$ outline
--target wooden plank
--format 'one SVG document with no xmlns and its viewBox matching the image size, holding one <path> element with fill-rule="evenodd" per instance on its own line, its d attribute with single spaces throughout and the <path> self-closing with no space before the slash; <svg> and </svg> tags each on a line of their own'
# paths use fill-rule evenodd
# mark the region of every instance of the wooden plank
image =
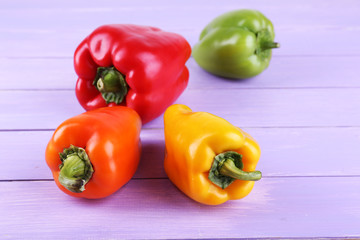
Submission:
<svg viewBox="0 0 360 240">
<path fill-rule="evenodd" d="M 360 193 L 355 190 L 360 188 L 360 177 L 306 178 L 266 178 L 256 183 L 254 188 L 250 195 L 241 200 L 228 202 L 218 206 L 211 206 L 201 205 L 189 199 L 175 188 L 167 179 L 139 180 L 130 181 L 125 187 L 110 197 L 100 200 L 88 200 L 71 198 L 59 191 L 53 182 L 0 182 L 0 213 L 0 238 L 23 239 L 67 239 L 71 238 L 90 239 L 107 239 L 111 238 L 124 239 L 202 239 L 209 238 L 213 239 L 236 238 L 277 238 L 344 237 L 360 238 Z"/>
<path fill-rule="evenodd" d="M 359 175 L 360 169 L 358 158 L 360 154 L 360 128 L 245 128 L 244 130 L 253 136 L 258 142 L 261 147 L 262 155 L 257 167 L 265 177 L 284 176 L 352 176 Z M 52 175 L 45 162 L 44 155 L 46 146 L 53 132 L 49 131 L 15 131 L 0 132 L 0 157 L 1 161 L 0 180 L 21 180 L 52 179 Z M 142 154 L 140 163 L 134 178 L 138 179 L 145 178 L 167 178 L 163 168 L 164 152 L 164 134 L 162 129 L 145 129 L 141 132 Z"/>
<path fill-rule="evenodd" d="M 319 0 L 315 1 L 309 0 L 295 3 L 282 0 L 274 0 L 271 3 L 265 0 L 243 1 L 233 0 L 224 2 L 220 2 L 215 0 L 202 0 L 186 4 L 179 2 L 162 0 L 153 2 L 149 2 L 141 0 L 124 2 L 112 2 L 108 5 L 105 4 L 101 6 L 97 3 L 90 3 L 85 0 L 75 2 L 69 1 L 64 1 L 50 4 L 41 0 L 37 1 L 32 1 L 30 5 L 28 1 L 20 0 L 21 1 L 1 2 L 1 16 L 5 19 L 11 19 L 14 15 L 20 20 L 26 19 L 31 21 L 21 23 L 14 21 L 12 26 L 16 28 L 27 27 L 32 28 L 46 26 L 50 29 L 62 27 L 61 28 L 65 29 L 69 26 L 82 28 L 91 24 L 99 24 L 99 21 L 104 22 L 110 22 L 126 20 L 140 24 L 146 21 L 159 25 L 175 25 L 172 23 L 178 23 L 191 22 L 190 27 L 198 27 L 203 26 L 216 16 L 225 12 L 237 9 L 256 9 L 262 12 L 276 23 L 282 26 L 296 26 L 300 25 L 317 26 L 325 25 L 326 26 L 343 26 L 356 25 L 359 21 L 357 14 L 360 7 L 356 0 L 349 0 L 339 1 L 335 0 L 329 1 L 325 4 Z M 1 21 L 0 28 L 8 28 L 7 24 Z M 93 17 L 94 12 L 102 18 L 99 19 Z M 88 21 L 79 21 L 76 17 L 78 16 Z M 51 16 L 46 23 L 42 21 L 45 18 Z M 333 11 L 337 13 L 336 18 L 334 18 Z M 186 18 L 177 18 L 183 17 L 187 12 Z M 62 18 L 62 22 L 57 20 Z M 342 11 L 338 11 L 340 7 Z"/>
<path fill-rule="evenodd" d="M 190 71 L 190 76 L 188 88 L 193 89 L 216 89 L 243 88 L 315 88 L 322 87 L 329 88 L 360 87 L 360 81 L 357 79 L 360 74 L 360 68 L 357 67 L 357 63 L 360 62 L 360 56 L 317 57 L 303 56 L 304 57 L 284 56 L 274 56 L 268 69 L 261 74 L 254 78 L 240 81 L 234 81 L 214 76 L 206 72 L 191 58 L 188 60 L 187 65 Z M 2 72 L 2 77 L 4 80 L 1 85 L 0 89 L 27 89 L 32 90 L 45 89 L 65 89 L 70 90 L 74 89 L 77 78 L 73 66 L 73 61 L 71 57 L 68 58 L 56 58 L 46 59 L 42 58 L 28 59 L 17 58 L 13 59 L 0 58 L 0 65 L 7 70 Z M 42 75 L 34 74 L 34 70 L 38 71 L 43 70 Z M 14 79 L 14 72 L 16 72 L 16 79 Z"/>
<path fill-rule="evenodd" d="M 322 0 L 305 0 L 300 3 L 296 2 L 292 3 L 284 0 L 276 0 L 272 3 L 270 3 L 266 0 L 243 1 L 233 0 L 229 0 L 225 3 L 214 0 L 199 0 L 188 5 L 175 1 L 157 0 L 152 2 L 141 0 L 136 0 L 124 2 L 112 2 L 111 6 L 106 5 L 102 6 L 95 2 L 89 2 L 85 0 L 80 0 L 73 2 L 70 0 L 66 0 L 59 3 L 51 3 L 41 0 L 33 0 L 31 3 L 26 0 L 15 0 L 11 1 L 4 1 L 0 3 L 3 10 L 18 9 L 46 9 L 46 10 L 67 8 L 74 9 L 81 9 L 85 11 L 89 9 L 94 9 L 98 8 L 99 10 L 108 9 L 115 11 L 119 8 L 130 9 L 146 9 L 150 8 L 153 9 L 160 8 L 165 9 L 172 8 L 202 8 L 206 10 L 216 8 L 228 8 L 240 5 L 245 8 L 254 5 L 260 5 L 257 7 L 264 9 L 279 9 L 296 8 L 300 11 L 309 10 L 307 11 L 320 12 L 326 14 L 328 10 L 338 10 L 339 7 L 347 11 L 355 10 L 353 6 L 357 6 L 357 0 L 345 0 L 341 2 L 334 0 L 327 1 L 328 4 L 323 4 Z M 321 6 L 321 9 L 313 9 L 317 6 Z M 339 12 L 339 16 L 343 14 L 343 12 Z"/>
<path fill-rule="evenodd" d="M 3 80 L 0 89 L 10 89 L 37 90 L 42 89 L 46 90 L 61 89 L 74 90 L 77 79 L 73 65 L 73 58 L 63 58 L 45 59 L 47 58 L 24 59 L 14 58 L 16 59 L 0 58 L 0 65 L 7 71 L 3 71 Z M 16 77 L 14 79 L 14 73 L 16 73 Z"/>
<path fill-rule="evenodd" d="M 360 69 L 355 66 L 360 59 L 355 56 L 338 56 L 334 57 L 312 56 L 303 56 L 299 57 L 293 56 L 274 56 L 271 60 L 269 67 L 259 75 L 250 79 L 240 80 L 236 81 L 218 77 L 206 72 L 200 68 L 192 57 L 187 63 L 190 73 L 189 88 L 215 89 L 234 88 L 333 88 L 356 87 L 360 87 L 360 81 L 357 80 L 360 73 Z"/>
<path fill-rule="evenodd" d="M 52 175 L 45 161 L 45 148 L 52 135 L 52 131 L 34 131 L 22 132 L 20 131 L 16 132 L 7 131 L 3 132 L 0 132 L 0 161 L 3 166 L 0 171 L 0 180 L 14 180 L 37 179 L 52 179 Z"/>
<path fill-rule="evenodd" d="M 261 1 L 253 3 L 233 1 L 226 4 L 220 4 L 215 1 L 198 3 L 194 5 L 181 4 L 163 1 L 158 2 L 159 5 L 144 5 L 143 1 L 126 5 L 121 2 L 98 8 L 97 4 L 93 5 L 83 2 L 78 6 L 68 3 L 48 6 L 41 1 L 34 5 L 22 8 L 13 8 L 11 4 L 4 4 L 0 11 L 0 57 L 71 57 L 77 45 L 92 31 L 100 25 L 111 23 L 127 23 L 156 26 L 168 31 L 172 31 L 181 34 L 193 45 L 197 42 L 199 34 L 206 24 L 218 15 L 231 10 L 242 8 L 252 8 L 260 10 L 273 21 L 277 35 L 276 40 L 280 42 L 282 47 L 276 51 L 275 55 L 360 55 L 360 48 L 356 37 L 360 32 L 358 14 L 360 7 L 356 1 L 348 1 L 348 4 L 335 1 L 325 4 L 321 2 L 308 1 L 295 4 L 282 1 L 268 3 Z M 333 18 L 333 11 L 337 9 L 341 7 L 342 11 L 337 11 L 337 17 Z M 9 19 L 12 24 L 9 28 Z"/>
<path fill-rule="evenodd" d="M 4 111 L 0 115 L 0 130 L 23 129 L 55 129 L 62 122 L 68 118 L 69 118 L 85 111 L 83 109 L 77 101 L 74 91 L 3 91 L 0 95 L 0 106 Z M 12 124 L 16 122 L 18 124 Z"/>
<path fill-rule="evenodd" d="M 276 41 L 280 42 L 281 48 L 272 51 L 274 56 L 335 56 L 333 55 L 341 56 L 345 55 L 354 56 L 360 56 L 360 47 L 357 43 L 357 38 L 353 37 L 359 35 L 360 30 L 358 27 L 338 28 L 329 29 L 326 27 L 319 27 L 315 29 L 309 29 L 305 27 L 293 27 L 297 30 L 285 30 L 277 31 Z M 79 43 L 100 24 L 96 24 L 80 30 L 71 28 L 63 30 L 39 30 L 35 29 L 29 30 L 0 30 L 1 37 L 0 42 L 0 57 L 14 57 L 18 58 L 25 57 L 72 57 L 75 50 Z M 192 46 L 196 44 L 200 33 L 202 29 L 165 28 L 155 24 L 151 24 L 146 21 L 141 25 L 150 25 L 162 28 L 164 30 L 174 32 L 184 36 L 190 44 Z M 128 23 L 128 21 L 123 22 Z"/>
<path fill-rule="evenodd" d="M 359 126 L 360 120 L 360 88 L 350 89 L 238 89 L 234 88 L 221 91 L 214 89 L 187 89 L 176 103 L 181 103 L 189 106 L 195 111 L 203 111 L 212 113 L 242 127 L 309 127 Z M 73 91 L 63 91 L 2 91 L 0 97 L 0 130 L 29 129 L 54 129 L 67 118 L 84 112 L 77 100 Z M 146 128 L 162 128 L 164 123 L 161 116 L 144 126 Z"/>
</svg>

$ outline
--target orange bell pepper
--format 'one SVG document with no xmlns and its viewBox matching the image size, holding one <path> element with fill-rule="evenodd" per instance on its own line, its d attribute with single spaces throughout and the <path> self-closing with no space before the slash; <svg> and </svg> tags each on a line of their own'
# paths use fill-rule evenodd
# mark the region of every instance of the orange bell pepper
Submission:
<svg viewBox="0 0 360 240">
<path fill-rule="evenodd" d="M 206 112 L 193 112 L 187 106 L 177 104 L 169 107 L 164 114 L 164 125 L 166 152 L 164 164 L 165 170 L 169 178 L 181 191 L 194 200 L 204 204 L 213 205 L 220 204 L 232 199 L 239 199 L 248 195 L 254 186 L 254 181 L 261 179 L 261 172 L 255 170 L 256 165 L 260 157 L 260 148 L 254 139 L 239 128 L 234 126 L 227 121 L 221 118 Z"/>
<path fill-rule="evenodd" d="M 57 128 L 47 146 L 45 155 L 47 163 L 52 172 L 55 182 L 60 189 L 71 196 L 88 198 L 92 199 L 105 197 L 115 192 L 131 179 L 137 168 L 140 157 L 140 139 L 141 121 L 139 115 L 133 110 L 129 108 L 121 106 L 113 106 L 115 107 L 101 108 L 86 112 L 65 121 Z"/>
</svg>

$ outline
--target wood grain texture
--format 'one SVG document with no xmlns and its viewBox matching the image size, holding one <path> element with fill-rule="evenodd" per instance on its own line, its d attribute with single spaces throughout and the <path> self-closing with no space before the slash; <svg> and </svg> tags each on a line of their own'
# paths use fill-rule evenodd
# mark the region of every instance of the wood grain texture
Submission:
<svg viewBox="0 0 360 240">
<path fill-rule="evenodd" d="M 281 47 L 273 51 L 274 56 L 335 56 L 342 56 L 346 55 L 353 56 L 360 56 L 360 46 L 357 44 L 359 40 L 360 29 L 355 27 L 328 29 L 325 27 L 321 26 L 316 29 L 306 29 L 299 31 L 303 27 L 295 27 L 295 30 L 288 31 L 284 30 L 280 31 L 276 31 L 276 41 L 280 42 Z M 42 57 L 46 58 L 51 57 L 72 57 L 76 48 L 81 41 L 97 27 L 109 22 L 102 22 L 88 29 L 72 30 L 42 30 L 32 29 L 29 33 L 29 30 L 10 31 L 6 30 L 0 31 L 3 41 L 0 40 L 0 57 L 4 57 L 9 58 L 14 57 L 18 58 L 25 57 Z M 196 30 L 186 29 L 161 28 L 164 30 L 174 32 L 183 35 L 193 47 L 197 42 L 201 31 L 204 26 Z M 128 23 L 128 21 L 112 21 L 109 23 Z M 141 25 L 150 25 L 147 20 Z M 156 24 L 150 24 L 153 26 L 162 27 Z M 180 16 L 177 18 L 184 18 Z M 32 46 L 31 48 L 26 46 Z"/>
<path fill-rule="evenodd" d="M 284 176 L 290 177 L 307 176 L 360 176 L 360 166 L 357 159 L 360 154 L 360 128 L 245 128 L 244 130 L 253 136 L 258 142 L 261 147 L 262 153 L 257 169 L 262 171 L 263 175 L 267 177 Z M 0 181 L 9 180 L 27 180 L 52 179 L 52 175 L 45 162 L 44 153 L 47 144 L 53 132 L 49 131 L 7 131 L 0 133 Z M 164 134 L 162 129 L 145 129 L 141 132 L 142 154 L 140 163 L 134 178 L 138 179 L 149 178 L 167 178 L 163 168 L 164 152 Z"/>
<path fill-rule="evenodd" d="M 349 238 L 360 239 L 360 109 L 360 44 L 360 2 L 356 0 L 307 0 L 298 2 L 279 0 L 234 0 L 224 1 L 210 0 L 188 1 L 145 0 L 123 1 L 106 0 L 101 3 L 83 0 L 55 2 L 40 0 L 0 1 L 0 165 L 0 239 L 221 239 L 276 238 L 293 239 L 324 238 Z M 242 81 L 231 81 L 210 75 L 200 68 L 191 57 L 187 63 L 190 73 L 189 86 L 177 102 L 188 105 L 195 111 L 207 111 L 222 117 L 251 134 L 260 143 L 262 155 L 257 168 L 263 172 L 264 178 L 257 183 L 248 197 L 213 207 L 198 204 L 186 197 L 171 184 L 163 170 L 164 142 L 162 116 L 144 126 L 141 135 L 143 148 L 140 166 L 132 180 L 119 191 L 106 199 L 92 201 L 72 198 L 58 190 L 45 163 L 44 155 L 45 147 L 55 128 L 66 119 L 84 111 L 77 102 L 74 91 L 76 78 L 72 59 L 75 48 L 97 26 L 109 23 L 128 23 L 154 26 L 183 35 L 192 46 L 197 42 L 200 32 L 209 21 L 222 13 L 239 8 L 258 9 L 271 19 L 275 27 L 276 39 L 282 47 L 273 51 L 273 57 L 269 68 L 257 77 Z"/>
<path fill-rule="evenodd" d="M 303 56 L 298 57 L 276 56 L 272 60 L 270 66 L 262 74 L 250 79 L 237 81 L 225 79 L 209 74 L 197 65 L 192 57 L 186 64 L 190 71 L 190 76 L 188 89 L 231 89 L 235 87 L 240 89 L 253 88 L 356 88 L 360 88 L 360 82 L 357 77 L 360 75 L 360 68 L 355 68 L 356 63 L 360 62 L 360 56 L 345 56 L 333 57 L 315 56 L 317 57 Z M 17 81 L 3 81 L 0 87 L 3 90 L 17 90 L 21 89 L 32 90 L 73 90 L 77 79 L 73 66 L 73 60 L 70 58 L 52 58 L 48 59 L 40 58 L 13 58 L 9 59 L 5 58 L 0 58 L 0 65 L 8 71 L 1 72 L 3 79 L 12 79 L 15 71 Z M 34 70 L 41 69 L 46 65 L 46 75 L 38 75 Z"/>
<path fill-rule="evenodd" d="M 75 3 L 69 0 L 58 3 L 48 3 L 41 0 L 32 1 L 31 3 L 25 0 L 18 0 L 20 1 L 1 2 L 1 16 L 5 19 L 10 19 L 15 16 L 21 19 L 32 20 L 27 22 L 14 22 L 13 26 L 20 28 L 32 27 L 33 29 L 52 26 L 54 28 L 75 28 L 94 25 L 101 21 L 106 22 L 113 20 L 125 20 L 139 24 L 147 21 L 150 23 L 157 23 L 164 26 L 185 28 L 200 27 L 207 23 L 215 16 L 223 12 L 241 8 L 255 8 L 264 13 L 273 13 L 274 22 L 278 25 L 283 26 L 287 26 L 292 29 L 299 25 L 311 27 L 324 25 L 332 28 L 335 26 L 356 26 L 359 22 L 357 15 L 359 8 L 359 3 L 355 0 L 345 0 L 341 1 L 333 0 L 324 2 L 320 0 L 311 1 L 309 0 L 295 3 L 278 0 L 271 2 L 264 0 L 244 1 L 246 0 L 230 0 L 225 3 L 214 0 L 201 0 L 187 4 L 180 2 L 161 0 L 150 2 L 139 0 L 125 2 L 109 1 L 105 1 L 102 6 L 95 2 L 89 2 L 85 0 L 80 0 Z M 100 19 L 92 17 L 94 12 L 103 18 Z M 46 22 L 43 22 L 43 17 L 53 16 Z M 88 21 L 79 21 L 79 16 L 86 18 Z M 0 26 L 4 28 L 8 27 L 4 21 Z M 184 16 L 188 18 L 179 18 L 176 16 Z"/>
<path fill-rule="evenodd" d="M 174 3 L 161 0 L 154 4 L 147 4 L 143 5 L 143 1 L 138 1 L 126 4 L 122 2 L 111 2 L 111 4 L 100 7 L 96 4 L 90 4 L 86 1 L 80 1 L 75 6 L 71 1 L 60 4 L 44 5 L 43 0 L 29 6 L 25 1 L 20 1 L 21 8 L 15 8 L 13 4 L 1 3 L 0 18 L 0 57 L 71 57 L 77 45 L 94 29 L 102 24 L 117 23 L 129 23 L 156 26 L 168 31 L 176 32 L 182 35 L 193 45 L 197 42 L 199 34 L 206 24 L 215 17 L 230 10 L 245 8 L 258 9 L 271 19 L 276 27 L 277 41 L 281 42 L 282 47 L 274 52 L 279 55 L 360 55 L 360 47 L 356 37 L 360 33 L 358 13 L 360 8 L 357 1 L 340 1 L 332 1 L 325 4 L 321 1 L 304 1 L 300 3 L 288 4 L 281 1 L 270 3 L 263 1 L 232 1 L 225 4 L 220 4 L 215 1 L 200 1 L 194 5 Z M 9 19 L 13 23 L 11 28 L 8 24 Z"/>
<path fill-rule="evenodd" d="M 226 91 L 219 91 L 215 89 L 187 89 L 176 102 L 187 105 L 195 111 L 204 111 L 220 116 L 241 127 L 300 127 L 309 126 L 313 127 L 354 126 L 360 126 L 360 88 L 350 89 L 253 89 L 236 89 L 236 82 L 233 88 Z M 74 91 L 2 91 L 0 97 L 0 129 L 54 129 L 63 121 L 84 111 L 77 101 Z M 163 128 L 162 116 L 143 126 L 146 128 Z"/>
<path fill-rule="evenodd" d="M 189 199 L 174 187 L 167 179 L 149 180 L 135 180 L 131 181 L 115 194 L 105 199 L 99 200 L 88 200 L 72 198 L 59 191 L 53 182 L 0 182 L 0 238 L 5 239 L 71 239 L 171 239 L 242 238 L 281 237 L 285 238 L 294 237 L 360 237 L 360 208 L 359 204 L 360 196 L 355 190 L 360 188 L 360 177 L 330 178 L 266 178 L 256 183 L 254 188 L 248 197 L 237 201 L 231 201 L 217 207 L 201 205 Z"/>
<path fill-rule="evenodd" d="M 30 7 L 27 1 L 12 1 L 11 5 L 1 1 L 1 15 L 2 19 L 16 19 L 20 20 L 13 23 L 11 28 L 4 22 L 0 23 L 1 29 L 6 30 L 37 30 L 46 29 L 49 31 L 78 29 L 89 30 L 97 26 L 102 23 L 108 23 L 123 22 L 137 24 L 146 24 L 158 26 L 167 29 L 198 29 L 202 28 L 215 17 L 225 12 L 237 9 L 256 9 L 260 11 L 270 18 L 278 28 L 282 30 L 289 30 L 294 32 L 318 28 L 323 29 L 333 29 L 337 27 L 345 29 L 349 27 L 356 26 L 360 21 L 357 17 L 359 6 L 357 0 L 343 1 L 329 1 L 325 4 L 321 0 L 315 1 L 304 1 L 300 3 L 284 3 L 284 1 L 275 1 L 271 3 L 265 0 L 257 1 L 238 1 L 236 0 L 228 1 L 224 4 L 215 0 L 207 1 L 202 0 L 195 3 L 187 4 L 179 2 L 171 2 L 162 0 L 151 3 L 146 3 L 142 0 L 138 1 L 127 2 L 129 3 L 109 1 L 112 4 L 100 6 L 96 3 L 90 3 L 85 0 L 79 1 L 75 4 L 71 1 L 65 1 L 48 5 L 42 1 L 32 1 Z M 88 20 L 81 22 L 81 18 Z M 94 14 L 99 17 L 95 19 Z M 341 7 L 341 11 L 337 10 Z"/>
<path fill-rule="evenodd" d="M 79 43 L 97 27 L 109 22 L 104 22 L 90 27 L 86 30 L 39 30 L 35 29 L 29 30 L 6 30 L 0 31 L 3 41 L 0 40 L 0 57 L 4 58 L 26 58 L 39 57 L 43 58 L 66 57 L 68 58 L 73 56 L 75 50 Z M 320 27 L 313 29 L 305 29 L 302 31 L 296 31 L 303 27 L 294 27 L 294 32 L 285 30 L 281 31 L 277 31 L 276 41 L 280 42 L 281 47 L 273 51 L 274 56 L 360 56 L 360 47 L 358 44 L 358 39 L 353 37 L 360 34 L 360 28 L 351 26 L 344 29 L 340 28 L 328 29 L 325 27 Z M 164 30 L 174 32 L 183 35 L 188 42 L 193 46 L 197 43 L 199 35 L 204 26 L 196 30 L 180 29 L 173 29 L 161 28 Z M 130 21 L 112 21 L 109 23 L 127 23 Z M 141 25 L 150 25 L 147 20 Z M 152 26 L 162 27 L 156 24 L 152 24 Z M 185 16 L 178 16 L 179 20 Z M 302 39 L 300 44 L 298 39 Z"/>
</svg>

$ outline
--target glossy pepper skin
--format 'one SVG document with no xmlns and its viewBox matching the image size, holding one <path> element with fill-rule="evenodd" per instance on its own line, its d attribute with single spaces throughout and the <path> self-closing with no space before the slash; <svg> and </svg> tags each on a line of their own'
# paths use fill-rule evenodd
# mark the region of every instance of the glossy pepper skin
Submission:
<svg viewBox="0 0 360 240">
<path fill-rule="evenodd" d="M 165 170 L 170 180 L 184 193 L 192 199 L 198 202 L 209 205 L 216 205 L 221 204 L 229 200 L 242 198 L 249 194 L 253 187 L 255 181 L 261 179 L 261 173 L 255 170 L 256 165 L 260 157 L 260 148 L 254 139 L 249 135 L 220 117 L 204 112 L 193 112 L 185 105 L 176 104 L 169 107 L 164 114 L 164 125 L 166 152 L 164 164 Z M 246 180 L 236 180 L 225 173 L 231 181 L 219 186 L 211 180 L 214 174 L 218 174 L 221 182 L 223 170 L 214 169 L 215 159 L 223 156 L 225 154 L 242 156 L 242 171 L 235 168 Z M 229 167 L 234 170 L 234 165 Z"/>
<path fill-rule="evenodd" d="M 229 12 L 219 16 L 212 21 L 205 27 L 201 33 L 199 41 L 193 48 L 193 56 L 197 63 L 204 69 L 212 74 L 227 78 L 242 79 L 253 77 L 259 74 L 269 66 L 272 53 L 271 49 L 279 47 L 279 44 L 274 42 L 275 33 L 271 21 L 258 11 L 243 9 Z"/>
<path fill-rule="evenodd" d="M 140 118 L 136 112 L 129 108 L 121 106 L 115 106 L 110 108 L 101 108 L 83 113 L 64 121 L 55 131 L 47 146 L 45 156 L 47 164 L 51 170 L 55 181 L 58 187 L 66 193 L 72 196 L 93 199 L 107 197 L 116 191 L 131 179 L 137 168 L 140 157 L 140 136 L 141 122 Z"/>
<path fill-rule="evenodd" d="M 159 116 L 177 99 L 187 86 L 189 73 L 185 63 L 191 55 L 191 48 L 188 42 L 181 36 L 177 34 L 163 31 L 157 28 L 145 26 L 118 24 L 101 26 L 95 30 L 79 44 L 75 52 L 74 59 L 74 65 L 78 78 L 76 86 L 76 95 L 80 103 L 85 110 L 91 110 L 101 107 L 119 105 L 127 106 L 135 110 L 140 116 L 144 124 Z"/>
</svg>

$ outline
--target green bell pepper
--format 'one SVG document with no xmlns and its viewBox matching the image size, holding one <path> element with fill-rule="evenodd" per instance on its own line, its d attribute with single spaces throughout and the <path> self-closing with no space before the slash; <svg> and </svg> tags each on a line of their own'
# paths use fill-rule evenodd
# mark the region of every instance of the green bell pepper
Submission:
<svg viewBox="0 0 360 240">
<path fill-rule="evenodd" d="M 279 44 L 274 42 L 274 29 L 271 21 L 258 11 L 242 9 L 230 12 L 221 15 L 208 24 L 201 33 L 199 42 L 193 48 L 193 56 L 195 60 L 202 68 L 211 73 L 222 77 L 240 79 L 249 78 L 259 74 L 268 67 L 271 57 L 271 48 L 279 48 Z"/>
</svg>

